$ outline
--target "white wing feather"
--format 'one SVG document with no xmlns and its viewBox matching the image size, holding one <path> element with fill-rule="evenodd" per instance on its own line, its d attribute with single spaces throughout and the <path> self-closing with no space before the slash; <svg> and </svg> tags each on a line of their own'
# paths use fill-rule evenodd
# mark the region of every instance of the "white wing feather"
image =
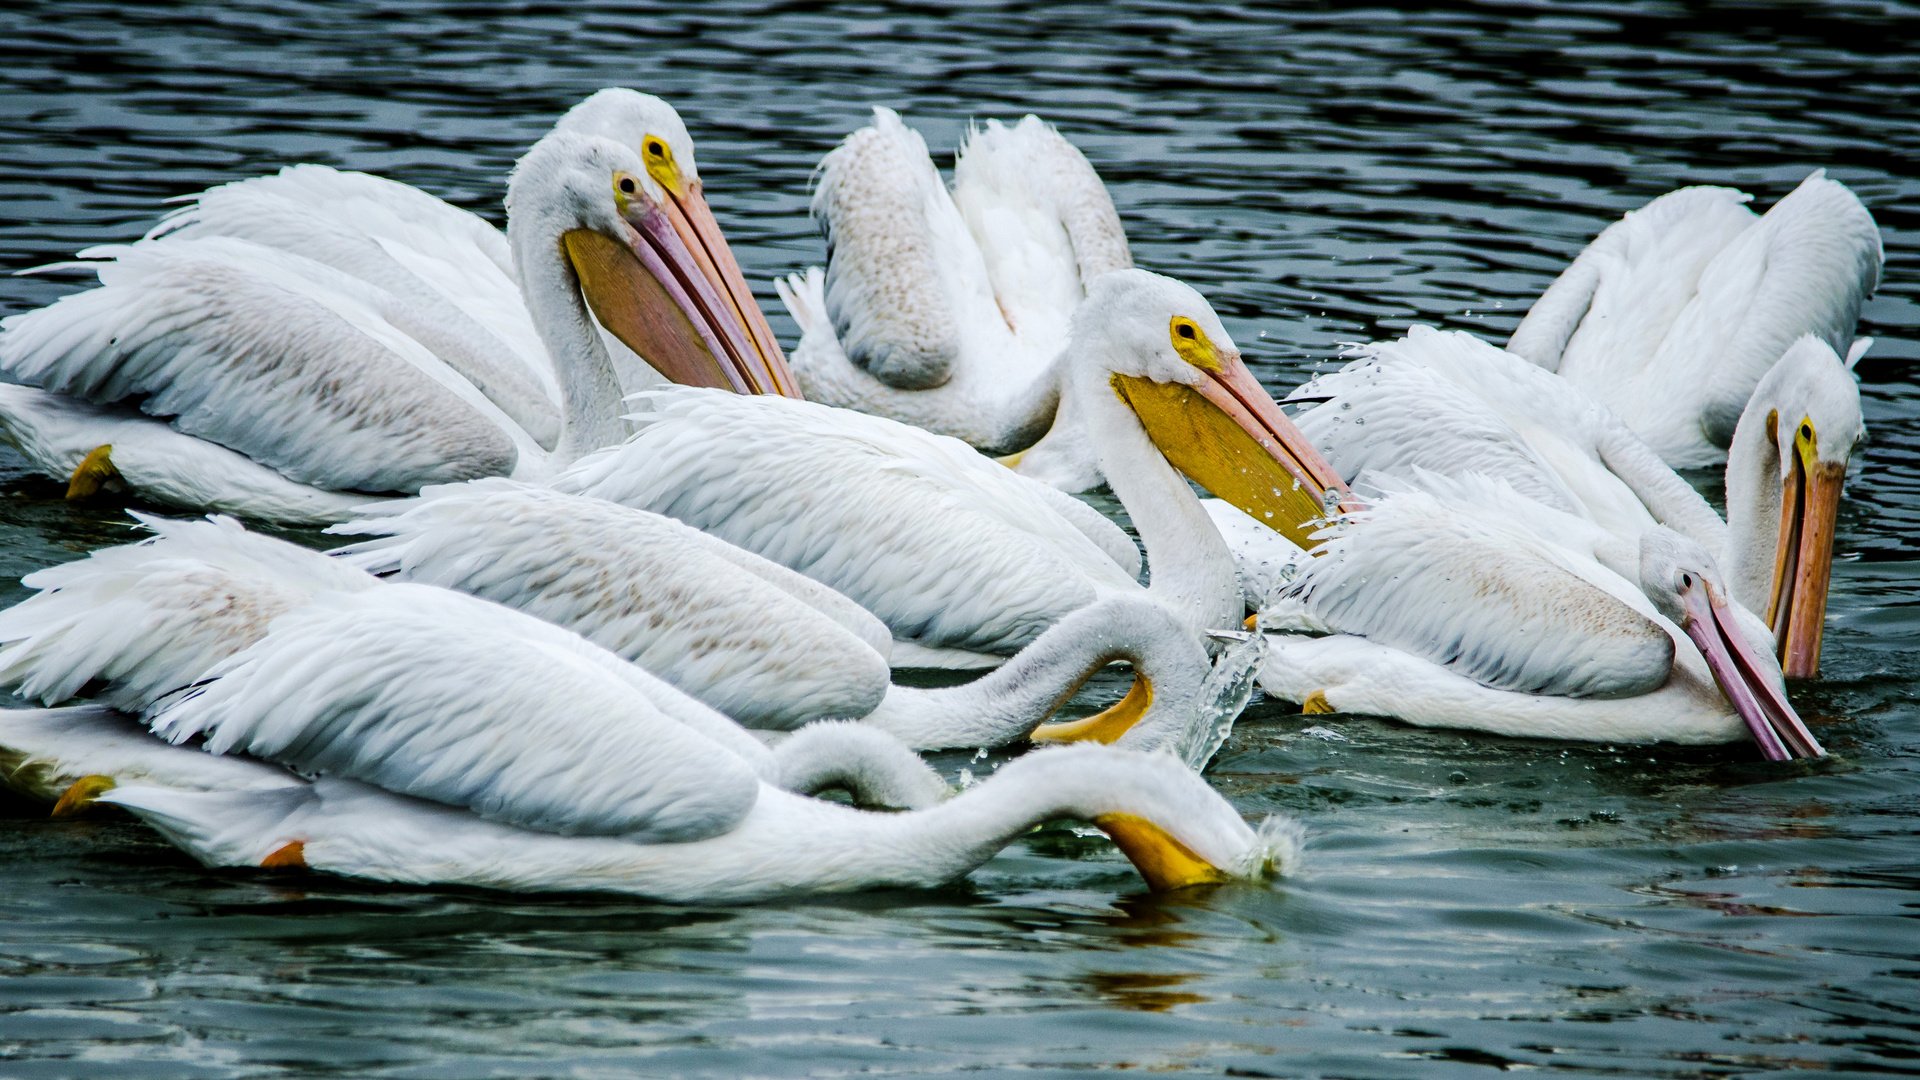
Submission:
<svg viewBox="0 0 1920 1080">
<path fill-rule="evenodd" d="M 969 326 L 1000 318 L 979 250 L 930 159 L 923 140 L 890 109 L 875 108 L 873 124 L 852 134 L 822 161 L 811 208 L 830 246 L 825 281 L 826 311 L 848 361 L 890 386 L 923 390 L 945 384 L 965 346 Z"/>
<path fill-rule="evenodd" d="M 1688 188 L 1662 196 L 1602 231 L 1530 310 L 1508 344 L 1513 351 L 1564 376 L 1610 407 L 1675 467 L 1717 465 L 1753 387 L 1795 339 L 1812 332 L 1844 356 L 1864 299 L 1877 285 L 1885 254 L 1872 216 L 1847 187 L 1827 178 L 1821 169 L 1759 218 L 1740 205 L 1749 197 L 1723 188 Z"/>
<path fill-rule="evenodd" d="M 1574 570 L 1571 559 L 1528 529 L 1495 526 L 1423 492 L 1393 492 L 1326 531 L 1327 539 L 1281 596 L 1283 608 L 1293 604 L 1330 631 L 1356 635 L 1421 656 L 1489 686 L 1532 694 L 1564 696 L 1629 696 L 1654 690 L 1667 680 L 1673 661 L 1674 641 L 1657 622 Z"/>
<path fill-rule="evenodd" d="M 1361 360 L 1303 386 L 1294 396 L 1331 398 L 1298 416 L 1301 427 L 1350 479 L 1363 470 L 1406 476 L 1415 468 L 1455 477 L 1476 474 L 1499 478 L 1530 500 L 1598 522 L 1622 538 L 1634 537 L 1658 521 L 1718 551 L 1725 542 L 1724 525 L 1715 511 L 1609 410 L 1567 380 L 1466 334 L 1415 326 L 1400 340 L 1358 348 Z"/>
<path fill-rule="evenodd" d="M 1044 359 L 1065 345 L 1071 313 L 1085 297 L 1085 284 L 1102 274 L 1133 265 L 1122 224 L 1104 184 L 1080 150 L 1039 118 L 1030 114 L 1011 126 L 995 120 L 971 130 L 954 163 L 953 198 L 983 255 L 996 297 L 1015 333 Z"/>
<path fill-rule="evenodd" d="M 341 550 L 342 557 L 376 574 L 451 588 L 515 608 L 572 630 L 657 675 L 748 726 L 787 729 L 824 717 L 860 717 L 877 706 L 889 683 L 886 652 L 892 640 L 884 624 L 853 602 L 810 579 L 668 518 L 586 496 L 571 495 L 497 478 L 429 489 L 418 499 L 386 504 L 330 532 L 377 537 Z"/>
<path fill-rule="evenodd" d="M 286 523 L 323 523 L 336 521 L 373 501 L 376 497 L 327 490 L 299 483 L 237 452 L 182 432 L 130 408 L 94 405 L 66 395 L 0 382 L 0 434 L 13 444 L 36 470 L 64 482 L 89 453 L 102 446 L 110 447 L 113 467 L 142 498 L 162 505 L 226 513 Z"/>
<path fill-rule="evenodd" d="M 725 833 L 753 806 L 761 782 L 754 767 L 665 709 L 643 687 L 649 678 L 595 645 L 526 615 L 444 590 L 400 583 L 357 593 L 327 595 L 279 619 L 268 636 L 211 673 L 215 680 L 163 708 L 150 718 L 154 731 L 175 742 L 199 735 L 216 754 L 238 749 L 297 768 L 354 778 L 391 791 L 471 809 L 484 817 L 542 831 L 622 836 L 648 841 L 684 841 Z"/>
<path fill-rule="evenodd" d="M 103 404 L 135 400 L 150 414 L 167 417 L 181 430 L 233 449 L 302 482 L 345 491 L 413 491 L 423 484 L 510 472 L 518 456 L 514 435 L 520 431 L 470 385 L 354 295 L 366 287 L 329 267 L 229 238 L 113 248 L 114 260 L 97 264 L 102 286 L 0 322 L 0 370 L 18 381 Z"/>
<path fill-rule="evenodd" d="M 326 264 L 377 288 L 372 300 L 385 318 L 419 340 L 468 379 L 544 445 L 551 446 L 559 431 L 551 365 L 507 263 L 504 237 L 488 223 L 403 184 L 317 165 L 298 165 L 269 176 L 234 182 L 200 192 L 148 234 L 171 241 L 214 236 L 232 237 Z"/>
<path fill-rule="evenodd" d="M 103 705 L 92 704 L 53 709 L 0 709 L 0 783 L 32 798 L 58 799 L 73 782 L 90 775 L 106 776 L 118 783 L 134 782 L 192 791 L 236 791 L 295 785 L 300 781 L 284 769 L 266 763 L 206 753 L 195 748 L 172 746 L 154 737 L 135 718 Z"/>
<path fill-rule="evenodd" d="M 584 458 L 556 480 L 556 487 L 666 514 L 825 583 L 878 615 L 900 640 L 1002 654 L 1019 648 L 1064 614 L 1092 601 L 1101 590 L 1132 588 L 1135 576 L 1115 559 L 1134 550 L 1121 532 L 1089 506 L 984 459 L 961 443 L 879 418 L 783 398 L 751 397 L 680 388 L 640 396 L 639 430 L 626 444 Z"/>
<path fill-rule="evenodd" d="M 106 684 L 99 700 L 136 712 L 168 692 L 187 685 L 220 662 L 264 637 L 273 619 L 324 594 L 376 587 L 377 580 L 357 569 L 297 545 L 246 531 L 230 519 L 182 521 L 135 515 L 157 535 L 143 542 L 98 550 L 86 558 L 36 571 L 21 580 L 37 593 L 0 614 L 0 683 L 22 696 L 51 704 L 71 699 L 92 683 Z"/>
</svg>

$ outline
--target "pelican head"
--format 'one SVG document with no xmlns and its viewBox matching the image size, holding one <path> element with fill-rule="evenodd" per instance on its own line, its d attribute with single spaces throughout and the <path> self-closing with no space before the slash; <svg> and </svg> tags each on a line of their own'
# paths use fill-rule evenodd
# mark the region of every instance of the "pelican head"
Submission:
<svg viewBox="0 0 1920 1080">
<path fill-rule="evenodd" d="M 1840 357 L 1823 341 L 1809 335 L 1794 342 L 1756 387 L 1743 416 L 1763 423 L 1780 487 L 1778 533 L 1772 556 L 1771 586 L 1765 613 L 1774 633 L 1776 653 L 1787 678 L 1809 678 L 1817 675 L 1838 510 L 1848 462 L 1865 435 L 1858 385 Z"/>
<path fill-rule="evenodd" d="M 662 98 L 621 87 L 599 90 L 562 115 L 553 132 L 598 137 L 618 142 L 638 155 L 643 169 L 635 175 L 645 181 L 646 202 L 639 217 L 670 229 L 677 241 L 674 248 L 692 261 L 683 271 L 694 276 L 681 284 L 698 302 L 717 305 L 716 319 L 730 323 L 731 336 L 720 338 L 723 345 L 741 350 L 740 360 L 755 392 L 800 396 L 782 351 L 705 199 L 690 134 L 678 112 Z"/>
<path fill-rule="evenodd" d="M 1138 418 L 1152 443 L 1180 473 L 1305 548 L 1315 543 L 1311 534 L 1348 493 L 1337 472 L 1325 461 L 1253 376 L 1212 307 L 1198 292 L 1181 282 L 1142 270 L 1126 269 L 1099 276 L 1073 318 L 1071 346 L 1079 355 L 1080 374 L 1099 377 Z"/>
<path fill-rule="evenodd" d="M 1008 763 L 974 791 L 1031 785 L 1047 792 L 1051 807 L 1041 818 L 1073 818 L 1091 822 L 1113 840 L 1155 891 L 1239 881 L 1261 881 L 1296 870 L 1300 847 L 1299 826 L 1281 817 L 1251 828 L 1222 796 L 1174 754 L 1083 744 L 1041 749 Z"/>
<path fill-rule="evenodd" d="M 1653 529 L 1643 536 L 1640 547 L 1640 586 L 1660 612 L 1680 628 L 1697 647 L 1712 676 L 1769 760 L 1825 756 L 1825 751 L 1797 715 L 1781 689 L 1778 666 L 1764 647 L 1755 648 L 1753 636 L 1764 633 L 1750 615 L 1728 602 L 1728 590 L 1711 555 L 1698 543 L 1666 529 Z M 1755 623 L 1752 632 L 1740 624 L 1744 621 Z"/>
</svg>

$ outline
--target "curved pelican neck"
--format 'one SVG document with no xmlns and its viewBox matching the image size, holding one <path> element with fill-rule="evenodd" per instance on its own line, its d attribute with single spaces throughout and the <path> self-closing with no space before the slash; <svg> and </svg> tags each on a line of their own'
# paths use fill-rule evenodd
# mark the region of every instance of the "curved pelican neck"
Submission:
<svg viewBox="0 0 1920 1080">
<path fill-rule="evenodd" d="M 1067 385 L 1083 417 L 1100 466 L 1113 493 L 1128 512 L 1144 548 L 1149 595 L 1196 630 L 1234 628 L 1240 623 L 1244 608 L 1231 552 L 1189 484 L 1153 443 L 1138 419 L 1106 383 L 1104 375 L 1083 366 Z"/>
<path fill-rule="evenodd" d="M 885 730 L 911 746 L 924 750 L 999 746 L 1026 736 L 1067 702 L 1092 675 L 1111 662 L 1126 660 L 1154 687 L 1156 703 L 1189 701 L 1196 695 L 1206 673 L 1206 655 L 1196 641 L 1169 640 L 1166 617 L 1155 610 L 1151 621 L 1107 603 L 1093 604 L 1066 617 L 993 672 L 964 685 L 932 689 L 891 685 L 883 701 L 861 722 Z"/>
<path fill-rule="evenodd" d="M 1753 611 L 1765 613 L 1771 600 L 1784 494 L 1780 455 L 1767 419 L 1773 410 L 1757 401 L 1744 414 L 1730 444 L 1725 479 L 1727 513 L 1724 550 L 1719 552 L 1723 571 L 1734 600 Z"/>
<path fill-rule="evenodd" d="M 1600 437 L 1599 450 L 1603 465 L 1620 479 L 1659 523 L 1699 543 L 1711 552 L 1720 552 L 1727 544 L 1727 525 L 1706 501 L 1661 459 L 1653 449 L 1616 419 L 1610 418 Z"/>
<path fill-rule="evenodd" d="M 509 221 L 509 239 L 513 248 L 521 292 L 533 322 L 547 350 L 559 388 L 562 424 L 560 436 L 550 459 L 554 467 L 564 466 L 591 451 L 618 443 L 625 436 L 620 417 L 621 392 L 615 371 L 562 246 L 561 236 L 565 229 L 554 215 L 538 211 Z"/>
<path fill-rule="evenodd" d="M 892 886 L 932 886 L 953 880 L 984 863 L 1020 835 L 1045 822 L 1064 819 L 1090 821 L 1105 814 L 1120 813 L 1214 832 L 1221 830 L 1250 847 L 1254 835 L 1239 819 L 1199 822 L 1189 812 L 1171 820 L 1163 805 L 1185 787 L 1205 784 L 1169 755 L 1151 755 L 1097 745 L 1036 751 L 1007 762 L 985 780 L 938 805 L 922 810 L 891 814 L 857 810 L 766 788 L 744 827 L 727 836 L 675 847 L 689 857 L 706 845 L 742 855 L 750 861 L 742 874 L 761 881 L 776 880 L 789 892 Z M 667 854 L 667 844 L 649 849 Z"/>
</svg>

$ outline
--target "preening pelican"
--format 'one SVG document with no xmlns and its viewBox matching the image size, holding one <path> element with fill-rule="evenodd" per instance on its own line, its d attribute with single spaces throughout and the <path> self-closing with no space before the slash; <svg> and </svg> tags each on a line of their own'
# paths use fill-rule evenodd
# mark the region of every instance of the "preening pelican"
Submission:
<svg viewBox="0 0 1920 1080">
<path fill-rule="evenodd" d="M 336 554 L 377 575 L 456 589 L 541 617 L 607 648 L 749 727 L 788 730 L 822 718 L 862 719 L 917 749 L 998 746 L 1026 736 L 1070 698 L 1093 672 L 1116 660 L 1133 664 L 1136 689 L 1098 717 L 1049 729 L 1043 738 L 1087 737 L 1139 747 L 1190 743 L 1239 712 L 1258 657 L 1229 651 L 1214 671 L 1197 634 L 1145 596 L 1117 594 L 1067 615 L 992 674 L 967 685 L 933 690 L 890 683 L 890 634 L 873 614 L 811 579 L 663 516 L 594 498 L 491 479 L 427 489 L 419 498 L 384 504 L 331 532 L 370 537 Z"/>
<path fill-rule="evenodd" d="M 1139 591 L 1125 536 L 1083 502 L 999 467 L 960 443 L 891 421 L 807 402 L 676 389 L 642 395 L 636 433 L 623 445 L 582 459 L 555 481 L 555 487 L 665 514 L 829 585 L 878 615 L 895 635 L 895 666 L 993 661 L 1034 641 L 1047 627 L 1103 596 Z M 1252 377 L 1209 304 L 1190 287 L 1143 271 L 1125 269 L 1099 277 L 1072 321 L 1068 393 L 1079 407 L 1105 473 L 1145 544 L 1151 582 L 1146 593 L 1196 631 L 1237 623 L 1242 610 L 1230 554 L 1187 484 L 1190 478 L 1302 544 L 1344 487 Z"/>
<path fill-rule="evenodd" d="M 599 327 L 671 380 L 745 391 L 791 392 L 791 377 L 702 201 L 683 132 L 642 137 L 643 153 L 596 135 L 558 129 L 522 158 L 509 185 L 509 246 L 526 326 L 545 348 L 541 361 L 560 398 L 559 425 L 543 425 L 532 365 L 499 338 L 513 336 L 496 287 L 476 293 L 496 315 L 482 325 L 437 290 L 458 291 L 429 267 L 464 250 L 468 280 L 485 282 L 500 273 L 499 252 L 471 222 L 447 228 L 457 240 L 425 254 L 384 233 L 382 224 L 433 200 L 368 177 L 342 184 L 295 170 L 244 191 L 210 192 L 165 234 L 130 246 L 90 251 L 102 285 L 0 323 L 0 371 L 27 386 L 0 386 L 0 426 L 38 468 L 70 479 L 70 496 L 119 482 L 156 501 L 290 521 L 336 520 L 374 496 L 485 475 L 545 476 L 586 451 L 619 440 L 621 385 Z M 386 193 L 351 205 L 383 205 L 365 234 L 340 221 L 292 223 L 310 211 L 301 193 L 318 186 L 317 206 L 337 209 L 341 191 Z M 423 216 L 441 225 L 458 212 L 442 207 Z"/>
<path fill-rule="evenodd" d="M 1466 334 L 1415 327 L 1401 340 L 1361 348 L 1352 364 L 1300 387 L 1288 400 L 1315 403 L 1294 417 L 1305 434 L 1348 481 L 1371 471 L 1413 481 L 1416 470 L 1444 476 L 1480 475 L 1500 478 L 1527 499 L 1588 519 L 1630 544 L 1658 522 L 1702 543 L 1726 569 L 1731 600 L 1766 617 L 1777 638 L 1777 655 L 1789 678 L 1817 674 L 1835 525 L 1847 461 L 1865 433 L 1857 386 L 1845 365 L 1823 342 L 1808 336 L 1792 344 L 1755 387 L 1737 424 L 1727 464 L 1726 522 L 1608 409 L 1571 383 Z M 1247 560 L 1273 568 L 1291 561 L 1290 548 L 1280 548 Z M 1262 531 L 1242 528 L 1245 551 L 1254 551 Z"/>
<path fill-rule="evenodd" d="M 1462 481 L 1429 475 L 1425 491 L 1391 491 L 1342 517 L 1327 540 L 1276 593 L 1263 616 L 1288 632 L 1270 634 L 1261 686 L 1311 712 L 1349 712 L 1394 717 L 1419 725 L 1466 728 L 1519 736 L 1619 742 L 1715 743 L 1751 736 L 1770 761 L 1825 753 L 1787 701 L 1779 667 L 1767 652 L 1765 623 L 1732 602 L 1710 554 L 1696 543 L 1664 528 L 1650 528 L 1629 546 L 1582 519 L 1529 501 L 1504 484 L 1475 477 Z"/>
<path fill-rule="evenodd" d="M 555 739 L 560 752 L 594 753 L 594 742 L 632 717 L 692 733 L 772 782 L 802 789 L 849 786 L 858 797 L 890 805 L 921 806 L 942 798 L 945 786 L 906 747 L 880 731 L 849 724 L 814 725 L 769 750 L 736 723 L 648 673 L 560 627 L 470 596 L 422 585 L 385 583 L 337 559 L 241 528 L 228 518 L 194 522 L 141 518 L 157 536 L 28 575 L 23 582 L 37 594 L 0 614 L 0 683 L 25 697 L 57 705 L 88 689 L 101 704 L 139 715 L 175 741 L 190 735 L 159 720 L 201 681 L 222 675 L 240 655 L 299 618 L 373 646 L 364 652 L 328 654 L 327 669 L 293 677 L 332 687 L 364 709 L 363 721 L 392 711 L 415 717 L 421 738 L 469 739 L 475 753 L 507 752 L 481 734 L 491 723 L 505 730 L 521 724 L 532 740 Z M 462 694 L 476 695 L 492 704 L 476 714 Z M 420 700 L 452 712 L 437 721 Z M 310 703 L 321 699 L 283 688 L 274 690 Z"/>
<path fill-rule="evenodd" d="M 808 398 L 892 418 L 998 453 L 1025 450 L 1016 468 L 1069 491 L 1098 485 L 1085 435 L 1067 412 L 1055 423 L 1060 393 L 1059 355 L 1067 340 L 1069 318 L 1096 276 L 1133 265 L 1123 228 L 1105 187 L 1078 148 L 1031 114 L 1012 126 L 993 121 L 971 131 L 955 162 L 952 192 L 943 184 L 922 139 L 891 110 L 876 107 L 872 124 L 853 133 L 822 161 L 811 208 L 829 244 L 828 263 L 780 283 L 780 294 L 803 332 L 792 363 Z"/>
<path fill-rule="evenodd" d="M 274 617 L 254 641 L 147 708 L 144 723 L 170 743 L 197 740 L 205 751 L 273 761 L 319 780 L 248 774 L 207 786 L 198 772 L 154 758 L 205 753 L 151 739 L 152 753 L 126 762 L 127 736 L 91 721 L 49 729 L 45 710 L 0 713 L 0 742 L 10 758 L 36 762 L 27 777 L 63 777 L 116 762 L 119 774 L 86 771 L 61 796 L 67 811 L 96 800 L 125 805 L 209 865 L 300 866 L 382 880 L 527 889 L 614 890 L 674 901 L 734 900 L 884 886 L 932 886 L 965 873 L 1037 822 L 1068 816 L 1106 830 L 1155 889 L 1267 877 L 1297 853 L 1297 830 L 1280 821 L 1252 829 L 1175 755 L 1092 746 L 1045 750 L 1011 763 L 957 798 L 936 802 L 937 777 L 898 768 L 903 746 L 862 724 L 811 725 L 770 752 L 730 722 L 578 636 L 512 610 L 439 588 L 402 583 L 322 592 Z M 105 677 L 155 685 L 154 668 L 180 655 L 145 634 L 120 631 L 116 650 L 104 632 L 187 608 L 231 613 L 237 605 L 218 573 L 160 565 L 132 595 L 95 580 L 95 603 L 66 605 L 76 619 L 56 626 L 50 602 L 31 615 L 40 635 L 0 655 L 15 682 L 23 666 L 41 665 L 41 687 Z M 846 784 L 865 797 L 921 810 L 882 815 L 808 799 L 786 788 Z M 138 549 L 117 549 L 115 561 L 138 559 Z"/>
<path fill-rule="evenodd" d="M 1851 363 L 1867 343 L 1850 344 L 1863 301 L 1878 283 L 1884 256 L 1875 220 L 1849 190 L 1819 170 L 1761 217 L 1742 205 L 1751 197 L 1728 188 L 1694 186 L 1664 195 L 1604 229 L 1535 302 L 1510 339 L 1508 349 L 1564 377 L 1610 408 L 1675 468 L 1720 465 L 1743 410 L 1761 378 L 1798 338 L 1811 333 Z"/>
</svg>

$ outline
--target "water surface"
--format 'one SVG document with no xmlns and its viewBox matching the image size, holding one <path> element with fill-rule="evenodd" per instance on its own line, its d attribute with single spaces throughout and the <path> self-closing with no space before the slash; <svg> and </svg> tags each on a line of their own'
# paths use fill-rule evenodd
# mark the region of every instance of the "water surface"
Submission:
<svg viewBox="0 0 1920 1080">
<path fill-rule="evenodd" d="M 1508 741 L 1253 705 L 1210 775 L 1245 814 L 1295 814 L 1312 832 L 1308 865 L 1283 887 L 1153 899 L 1108 845 L 1059 828 L 1035 834 L 953 889 L 739 909 L 668 909 L 594 897 L 533 898 L 203 871 L 125 819 L 50 824 L 25 807 L 0 812 L 0 1075 L 17 1076 L 837 1075 L 1134 1069 L 1219 1075 L 1425 1076 L 1523 1068 L 1631 1076 L 1920 1072 L 1920 886 L 1915 525 L 1920 522 L 1919 118 L 1912 107 L 1914 6 L 1485 5 L 1418 14 L 1382 7 L 1291 10 L 1161 3 L 771 6 L 709 0 L 680 15 L 590 0 L 566 4 L 228 4 L 187 11 L 101 3 L 11 3 L 0 19 L 0 268 L 27 267 L 145 229 L 167 197 L 303 160 L 365 169 L 414 183 L 497 220 L 504 170 L 561 110 L 600 85 L 636 85 L 674 100 L 696 135 L 710 198 L 786 341 L 794 335 L 767 282 L 822 254 L 804 209 L 811 166 L 877 102 L 898 107 L 944 156 L 970 118 L 1042 112 L 1082 146 L 1111 186 L 1141 264 L 1189 279 L 1211 297 L 1263 380 L 1284 389 L 1348 342 L 1431 322 L 1503 338 L 1525 306 L 1595 230 L 1645 200 L 1684 183 L 1731 183 L 1770 203 L 1818 166 L 1852 185 L 1879 218 L 1891 258 L 1862 330 L 1879 341 L 1861 368 L 1872 441 L 1855 465 L 1841 522 L 1824 682 L 1794 694 L 1835 756 L 1820 765 L 1764 767 L 1744 748 L 1677 751 Z M 114 508 L 74 510 L 0 454 L 0 601 L 18 574 L 127 537 Z M 44 278 L 0 278 L 0 312 L 45 304 L 67 286 Z"/>
</svg>

